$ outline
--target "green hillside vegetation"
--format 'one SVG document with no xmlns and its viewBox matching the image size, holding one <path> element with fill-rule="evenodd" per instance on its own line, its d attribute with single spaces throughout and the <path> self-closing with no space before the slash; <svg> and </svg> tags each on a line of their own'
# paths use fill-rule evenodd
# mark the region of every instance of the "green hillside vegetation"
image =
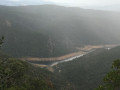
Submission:
<svg viewBox="0 0 120 90">
<path fill-rule="evenodd" d="M 0 50 L 3 43 L 4 38 L 3 36 L 0 40 Z"/>
<path fill-rule="evenodd" d="M 12 58 L 2 53 L 0 49 L 0 90 L 71 90 L 68 88 L 73 88 L 72 84 L 71 84 L 61 77 L 60 76 L 48 71 L 48 70 L 35 66 L 27 62 L 19 60 L 19 59 Z M 0 40 L 0 46 L 3 42 L 4 37 L 3 36 Z"/>
<path fill-rule="evenodd" d="M 96 89 L 94 90 L 120 90 L 120 59 L 118 59 L 114 61 L 112 65 L 112 70 L 108 73 L 107 74 L 104 78 L 104 84 L 100 86 Z"/>
<path fill-rule="evenodd" d="M 51 81 L 49 79 L 47 80 L 43 74 L 42 76 L 41 69 L 38 70 L 31 66 L 27 63 L 22 61 L 11 58 L 6 57 L 8 56 L 3 56 L 2 54 L 2 57 L 0 52 L 0 89 L 3 90 L 53 90 L 53 85 Z"/>
<path fill-rule="evenodd" d="M 7 53 L 9 55 L 16 57 L 54 57 L 63 55 L 76 50 L 75 47 L 80 47 L 85 45 L 108 44 L 119 43 L 120 41 L 120 40 L 116 38 L 119 36 L 119 31 L 120 25 L 119 27 L 120 18 L 119 20 L 120 13 L 110 12 L 91 10 L 87 10 L 79 8 L 70 8 L 58 6 L 50 5 L 42 5 L 38 6 L 20 6 L 16 7 L 4 6 L 0 6 L 0 36 L 3 35 L 7 38 L 6 39 L 3 47 L 3 51 Z"/>
<path fill-rule="evenodd" d="M 1 53 L 0 54 L 0 90 L 69 90 L 73 88 L 72 84 L 68 82 L 63 78 L 58 75 L 55 74 L 48 71 L 49 70 L 43 69 L 42 69 L 39 67 L 34 66 L 24 61 L 19 60 L 12 58 L 9 57 Z"/>
<path fill-rule="evenodd" d="M 15 57 L 19 58 L 22 57 L 55 57 L 64 55 L 68 53 L 76 51 L 76 47 L 81 47 L 87 45 L 94 45 L 115 44 L 119 44 L 120 42 L 119 38 L 120 34 L 119 27 L 120 29 L 120 13 L 114 12 L 101 11 L 93 10 L 87 10 L 79 8 L 71 8 L 59 6 L 47 5 L 42 5 L 38 6 L 0 6 L 0 38 L 0 53 L 0 90 L 92 90 L 100 85 L 104 82 L 102 80 L 106 74 L 108 76 L 114 73 L 108 73 L 112 64 L 113 60 L 120 58 L 120 46 L 115 48 L 110 49 L 98 49 L 88 54 L 74 60 L 60 64 L 54 67 L 55 72 L 53 73 L 44 68 L 41 68 L 32 64 L 28 62 L 17 59 Z M 109 79 L 107 76 L 105 83 L 97 89 L 104 90 L 106 87 L 110 89 L 118 85 L 110 86 L 112 83 L 108 84 Z M 117 70 L 114 62 L 113 67 L 113 71 Z M 3 36 L 1 35 L 5 36 L 5 41 Z M 1 50 L 3 46 L 2 51 Z"/>
<path fill-rule="evenodd" d="M 102 80 L 103 78 L 110 70 L 112 62 L 118 58 L 120 58 L 120 47 L 117 47 L 109 50 L 105 49 L 99 49 L 86 55 L 84 55 L 84 56 L 72 61 L 60 64 L 53 68 L 57 69 L 56 70 L 55 73 L 57 73 L 62 76 L 66 78 L 66 80 L 67 80 L 75 85 L 76 89 L 77 90 L 92 90 L 97 87 L 101 84 L 102 84 Z"/>
</svg>

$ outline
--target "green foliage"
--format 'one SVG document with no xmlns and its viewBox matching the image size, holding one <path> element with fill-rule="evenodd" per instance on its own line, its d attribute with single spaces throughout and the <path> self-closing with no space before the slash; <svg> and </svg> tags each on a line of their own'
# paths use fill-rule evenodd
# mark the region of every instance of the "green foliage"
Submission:
<svg viewBox="0 0 120 90">
<path fill-rule="evenodd" d="M 29 90 L 23 87 L 13 86 L 15 87 L 12 87 L 5 90 Z"/>
<path fill-rule="evenodd" d="M 112 65 L 112 71 L 109 72 L 104 78 L 104 85 L 101 86 L 96 89 L 97 90 L 119 90 L 120 88 L 120 59 L 118 59 L 114 61 Z"/>
<path fill-rule="evenodd" d="M 66 84 L 66 82 L 52 73 L 45 69 L 42 69 L 39 67 L 34 66 L 24 61 L 18 60 L 20 59 L 11 58 L 7 56 L 1 52 L 0 53 L 0 90 L 61 90 L 61 88 L 65 87 Z M 4 39 L 4 38 L 3 36 L 0 40 L 0 44 L 2 44 Z M 64 81 L 65 83 L 63 83 Z M 55 83 L 56 82 L 58 83 Z"/>
<path fill-rule="evenodd" d="M 18 60 L 17 59 L 4 57 L 5 58 L 1 57 L 3 58 L 0 58 L 0 90 L 53 90 L 53 85 L 51 81 L 52 80 L 50 80 L 46 78 L 45 78 L 45 76 L 41 75 L 42 73 L 39 72 L 39 73 L 35 71 L 36 69 L 36 68 L 26 62 Z M 34 69 L 31 69 L 32 68 Z M 47 77 L 49 76 L 46 76 Z"/>
<path fill-rule="evenodd" d="M 25 73 L 27 68 L 27 65 L 24 65 L 24 63 L 19 61 L 20 60 L 16 60 L 12 58 L 10 58 L 6 61 L 2 61 L 2 63 L 0 63 L 1 67 L 0 65 L 0 87 L 3 88 L 7 88 L 13 85 L 19 84 L 19 80 L 22 80 L 24 75 L 24 71 Z"/>
<path fill-rule="evenodd" d="M 4 37 L 2 35 L 2 38 L 0 40 L 0 47 L 1 49 L 1 45 L 3 44 Z"/>
<path fill-rule="evenodd" d="M 103 83 L 102 82 L 102 81 L 104 77 L 107 73 L 108 71 L 109 73 L 112 62 L 118 58 L 120 58 L 120 47 L 117 47 L 109 50 L 105 49 L 98 49 L 93 52 L 90 53 L 74 60 L 69 62 L 61 63 L 63 64 L 59 64 L 53 68 L 55 68 L 55 73 L 59 74 L 60 75 L 66 79 L 68 81 L 74 84 L 76 88 L 76 90 L 92 90 L 96 88 Z M 58 71 L 61 70 L 61 72 Z"/>
<path fill-rule="evenodd" d="M 0 52 L 0 90 L 61 90 L 62 88 L 66 88 L 68 83 L 68 82 L 61 77 L 56 75 L 57 74 L 53 74 L 53 73 L 48 71 L 48 70 L 35 66 L 32 65 L 27 62 L 23 61 L 13 58 L 11 58 L 5 55 Z M 69 89 L 64 89 L 67 90 Z M 70 84 L 69 86 L 71 86 Z"/>
</svg>

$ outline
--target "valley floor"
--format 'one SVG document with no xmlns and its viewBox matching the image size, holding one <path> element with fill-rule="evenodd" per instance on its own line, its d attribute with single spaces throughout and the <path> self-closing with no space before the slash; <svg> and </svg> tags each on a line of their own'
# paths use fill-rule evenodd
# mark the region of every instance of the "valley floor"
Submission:
<svg viewBox="0 0 120 90">
<path fill-rule="evenodd" d="M 108 50 L 117 46 L 119 46 L 119 44 L 117 45 L 87 45 L 83 47 L 79 48 L 77 48 L 78 52 L 71 53 L 63 56 L 58 57 L 46 58 L 42 58 L 34 57 L 36 58 L 31 57 L 27 58 L 21 58 L 19 59 L 27 61 L 38 67 L 45 68 L 52 72 L 54 72 L 54 71 L 53 67 L 60 63 L 65 62 L 67 61 L 65 60 L 69 61 L 74 60 L 76 58 L 82 57 L 81 56 L 91 52 L 95 50 L 100 48 L 104 48 L 108 49 Z M 47 64 L 49 65 L 40 63 L 38 62 L 51 62 L 51 64 Z"/>
<path fill-rule="evenodd" d="M 59 61 L 67 59 L 75 56 L 82 55 L 83 55 L 91 51 L 92 50 L 100 48 L 109 48 L 107 49 L 112 48 L 117 46 L 119 45 L 87 45 L 85 46 L 80 48 L 76 48 L 79 50 L 77 52 L 71 53 L 68 54 L 63 56 L 57 57 L 45 58 L 33 57 L 29 57 L 25 58 L 27 57 L 23 58 L 19 58 L 22 60 L 29 61 Z"/>
</svg>

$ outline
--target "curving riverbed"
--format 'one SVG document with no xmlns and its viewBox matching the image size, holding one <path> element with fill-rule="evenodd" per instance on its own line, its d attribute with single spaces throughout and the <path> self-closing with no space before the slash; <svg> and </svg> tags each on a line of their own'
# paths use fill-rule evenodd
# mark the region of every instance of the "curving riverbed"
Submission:
<svg viewBox="0 0 120 90">
<path fill-rule="evenodd" d="M 31 63 L 36 66 L 40 66 L 42 68 L 47 68 L 48 70 L 53 72 L 54 71 L 53 67 L 60 63 L 68 62 L 77 59 L 75 58 L 79 58 L 91 52 L 95 51 L 95 50 L 100 48 L 104 48 L 108 50 L 109 50 L 114 47 L 119 46 L 117 45 L 105 45 L 99 46 L 100 45 L 96 46 L 87 46 L 83 48 L 80 48 L 80 51 L 75 53 L 69 54 L 64 56 L 63 55 L 61 60 L 61 57 L 56 58 L 58 59 L 57 61 L 55 57 L 54 59 L 56 60 L 50 60 L 54 58 L 41 58 L 43 59 L 39 58 L 34 58 L 30 59 L 32 58 L 28 58 L 26 59 L 25 57 L 26 61 L 27 61 Z"/>
<path fill-rule="evenodd" d="M 56 57 L 51 57 L 49 58 L 45 57 L 47 58 L 33 57 L 28 57 L 20 58 L 18 59 L 24 60 L 30 62 L 37 63 L 41 64 L 39 63 L 46 62 L 47 63 L 48 61 L 48 65 L 50 61 L 51 63 L 54 62 L 59 62 L 63 61 L 63 62 L 67 60 L 65 59 L 70 59 L 71 61 L 72 58 L 79 57 L 81 55 L 83 55 L 91 51 L 92 50 L 100 48 L 111 48 L 116 46 L 118 45 L 88 45 L 83 47 L 79 47 L 75 48 L 78 50 L 76 52 L 70 53 L 62 56 Z"/>
<path fill-rule="evenodd" d="M 52 67 L 60 63 L 71 61 L 84 55 L 84 54 L 76 56 L 75 56 L 64 60 L 55 62 L 51 64 Z"/>
</svg>

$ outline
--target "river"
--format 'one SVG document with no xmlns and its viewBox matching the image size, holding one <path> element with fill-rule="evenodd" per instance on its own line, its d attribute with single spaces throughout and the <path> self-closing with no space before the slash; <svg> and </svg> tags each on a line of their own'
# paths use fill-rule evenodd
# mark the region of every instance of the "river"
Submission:
<svg viewBox="0 0 120 90">
<path fill-rule="evenodd" d="M 79 58 L 87 54 L 96 50 L 97 49 L 92 49 L 92 50 L 83 54 L 75 56 L 72 57 L 67 59 L 55 62 L 51 64 L 52 67 L 60 63 L 68 62 L 76 59 L 77 58 Z"/>
<path fill-rule="evenodd" d="M 83 56 L 83 54 L 81 55 L 75 56 L 64 60 L 55 62 L 50 65 L 53 66 L 54 66 L 60 63 L 71 61 L 82 56 Z"/>
<path fill-rule="evenodd" d="M 33 60 L 29 60 L 29 58 L 27 61 L 37 66 L 40 66 L 42 68 L 47 68 L 51 71 L 53 71 L 52 67 L 56 66 L 57 64 L 71 61 L 77 59 L 75 58 L 79 58 L 83 56 L 96 50 L 97 49 L 102 48 L 106 48 L 104 49 L 110 50 L 112 48 L 118 46 L 116 45 L 107 45 L 103 46 L 86 46 L 86 47 L 81 49 L 82 51 L 80 53 L 74 54 L 74 56 L 69 57 L 65 59 L 57 60 L 55 60 L 49 61 L 49 57 L 48 59 L 47 57 L 48 60 L 46 61 L 47 60 L 42 60 L 38 58 L 38 60 L 34 60 L 34 57 Z"/>
</svg>

